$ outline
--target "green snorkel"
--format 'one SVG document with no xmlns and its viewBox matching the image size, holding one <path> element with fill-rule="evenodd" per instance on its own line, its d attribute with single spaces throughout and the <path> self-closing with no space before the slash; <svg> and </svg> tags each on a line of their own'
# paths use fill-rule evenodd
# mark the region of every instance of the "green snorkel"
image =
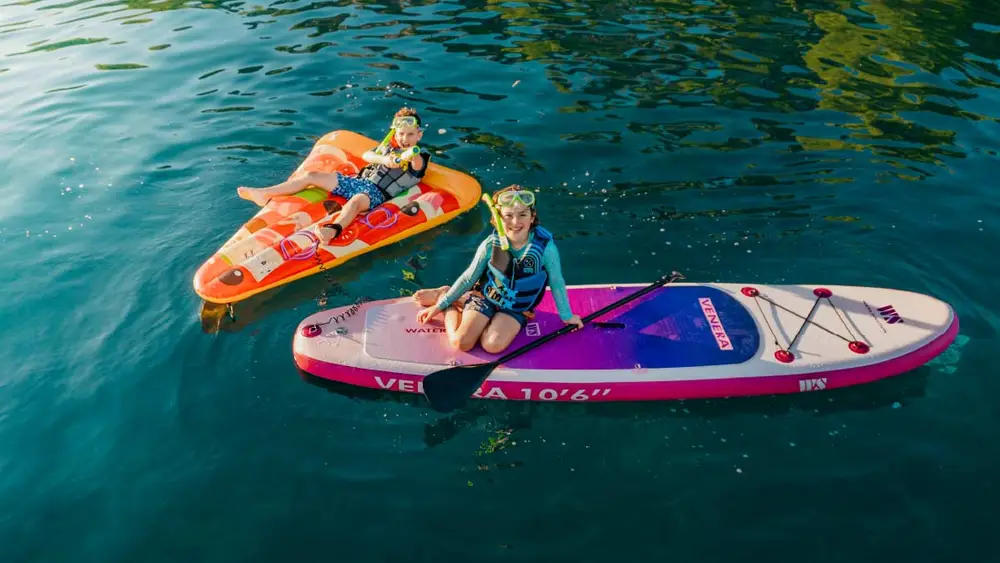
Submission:
<svg viewBox="0 0 1000 563">
<path fill-rule="evenodd" d="M 492 199 L 489 195 L 484 194 L 480 197 L 486 204 L 493 218 L 500 241 L 502 249 L 506 251 L 509 250 L 509 241 L 505 232 L 502 221 L 496 209 L 493 204 Z"/>
<path fill-rule="evenodd" d="M 390 141 L 395 133 L 395 128 L 391 126 L 387 134 L 383 139 L 377 148 L 380 149 L 384 147 L 389 145 Z"/>
</svg>

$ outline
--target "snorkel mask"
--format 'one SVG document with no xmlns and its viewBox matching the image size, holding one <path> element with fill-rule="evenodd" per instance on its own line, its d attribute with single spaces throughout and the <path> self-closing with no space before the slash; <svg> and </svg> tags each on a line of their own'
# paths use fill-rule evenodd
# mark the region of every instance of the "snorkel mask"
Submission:
<svg viewBox="0 0 1000 563">
<path fill-rule="evenodd" d="M 392 129 L 396 129 L 402 127 L 420 129 L 420 124 L 418 120 L 415 116 L 401 116 L 393 119 L 391 126 Z"/>
<path fill-rule="evenodd" d="M 501 193 L 496 196 L 496 203 L 498 207 L 511 207 L 518 203 L 529 209 L 535 205 L 536 199 L 533 192 L 526 190 L 510 190 Z"/>
</svg>

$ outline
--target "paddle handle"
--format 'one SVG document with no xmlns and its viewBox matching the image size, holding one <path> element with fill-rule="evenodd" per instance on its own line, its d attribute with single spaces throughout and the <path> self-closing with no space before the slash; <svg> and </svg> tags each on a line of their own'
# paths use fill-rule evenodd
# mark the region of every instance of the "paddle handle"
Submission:
<svg viewBox="0 0 1000 563">
<path fill-rule="evenodd" d="M 669 276 L 665 275 L 652 284 L 641 289 L 582 318 L 581 321 L 585 324 L 625 304 L 678 279 L 682 279 L 683 275 L 675 271 Z M 495 366 L 509 361 L 557 337 L 575 329 L 574 325 L 566 325 L 560 329 L 513 351 L 492 362 Z"/>
</svg>

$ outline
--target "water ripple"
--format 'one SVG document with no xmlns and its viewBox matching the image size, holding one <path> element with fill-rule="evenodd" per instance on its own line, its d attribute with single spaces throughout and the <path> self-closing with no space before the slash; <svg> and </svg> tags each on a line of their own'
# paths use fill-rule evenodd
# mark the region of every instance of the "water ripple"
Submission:
<svg viewBox="0 0 1000 563">
<path fill-rule="evenodd" d="M 376 559 L 410 557 L 408 542 L 372 542 L 388 528 L 416 541 L 421 522 L 453 526 L 440 507 L 468 509 L 468 498 L 503 500 L 488 538 L 462 523 L 463 546 L 493 560 L 565 535 L 564 558 L 596 557 L 602 546 L 625 542 L 652 553 L 667 530 L 676 553 L 704 556 L 697 532 L 739 529 L 738 521 L 755 521 L 750 531 L 715 542 L 708 558 L 744 557 L 751 541 L 797 537 L 796 559 L 816 553 L 803 521 L 840 535 L 869 533 L 868 548 L 838 543 L 839 560 L 870 558 L 870 546 L 899 557 L 927 558 L 944 544 L 971 546 L 993 499 L 985 488 L 997 451 L 988 447 L 998 383 L 990 374 L 989 343 L 1000 329 L 988 280 L 996 280 L 1000 209 L 992 192 L 1000 153 L 1000 27 L 988 4 L 949 0 L 916 3 L 832 1 L 763 3 L 572 0 L 361 2 L 346 0 L 28 0 L 0 5 L 0 190 L 1 359 L 11 368 L 0 374 L 0 496 L 11 508 L 0 524 L 15 536 L 13 560 L 76 558 L 111 560 L 109 553 L 252 559 L 349 529 L 335 549 L 373 552 Z M 611 409 L 490 406 L 456 420 L 436 421 L 422 405 L 401 400 L 373 403 L 319 392 L 296 379 L 288 346 L 289 327 L 314 310 L 364 294 L 382 298 L 453 280 L 489 224 L 478 211 L 324 277 L 310 278 L 247 302 L 235 321 L 204 331 L 189 281 L 194 270 L 254 211 L 234 187 L 283 181 L 321 134 L 347 128 L 378 139 L 403 103 L 420 109 L 435 161 L 473 174 L 486 189 L 515 182 L 538 188 L 541 221 L 557 233 L 569 282 L 645 281 L 675 267 L 694 280 L 812 281 L 897 286 L 938 294 L 958 307 L 968 344 L 952 351 L 960 378 L 942 377 L 940 365 L 865 389 L 821 396 Z M 570 527 L 524 530 L 522 491 L 558 520 L 568 514 Z M 871 521 L 851 524 L 849 502 L 866 502 L 870 490 L 885 491 Z M 746 515 L 736 490 L 766 491 L 770 511 Z M 967 500 L 963 511 L 932 495 L 909 494 L 929 490 Z M 610 500 L 595 494 L 616 478 L 627 486 Z M 915 521 L 924 534 L 900 541 Z M 634 514 L 614 523 L 593 514 Z M 926 474 L 893 471 L 902 466 L 930 468 Z M 688 483 L 684 494 L 663 483 Z M 254 490 L 254 503 L 233 503 Z"/>
</svg>

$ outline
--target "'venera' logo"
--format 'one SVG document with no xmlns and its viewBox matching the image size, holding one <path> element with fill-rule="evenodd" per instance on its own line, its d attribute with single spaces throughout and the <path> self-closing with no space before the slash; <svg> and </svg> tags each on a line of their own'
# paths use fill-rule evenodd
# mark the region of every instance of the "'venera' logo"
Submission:
<svg viewBox="0 0 1000 563">
<path fill-rule="evenodd" d="M 701 308 L 709 325 L 710 330 L 716 341 L 720 350 L 733 350 L 733 345 L 722 323 L 721 319 L 710 298 L 705 297 L 697 299 Z"/>
<path fill-rule="evenodd" d="M 892 305 L 889 305 L 878 308 L 877 310 L 884 320 L 889 324 L 903 323 L 903 320 L 896 311 Z"/>
</svg>

